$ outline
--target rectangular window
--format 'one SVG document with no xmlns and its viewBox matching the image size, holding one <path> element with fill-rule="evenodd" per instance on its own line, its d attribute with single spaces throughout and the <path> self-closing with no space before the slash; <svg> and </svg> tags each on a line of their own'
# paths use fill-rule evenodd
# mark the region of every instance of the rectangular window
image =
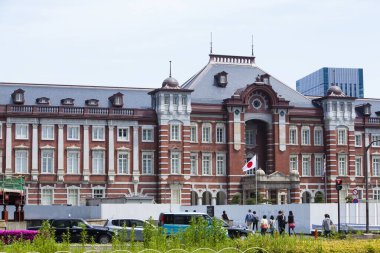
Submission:
<svg viewBox="0 0 380 253">
<path fill-rule="evenodd" d="M 92 190 L 93 198 L 104 198 L 105 196 L 105 189 L 103 188 L 93 188 Z"/>
<path fill-rule="evenodd" d="M 297 128 L 295 127 L 291 127 L 289 130 L 289 144 L 294 145 L 298 144 L 297 132 Z"/>
<path fill-rule="evenodd" d="M 315 176 L 322 176 L 324 171 L 323 166 L 323 156 L 319 155 L 317 156 L 316 154 L 315 158 L 315 162 L 314 167 L 315 169 L 314 173 L 315 171 Z"/>
<path fill-rule="evenodd" d="M 128 174 L 129 172 L 129 155 L 127 151 L 119 151 L 118 154 L 117 168 L 118 174 Z"/>
<path fill-rule="evenodd" d="M 174 124 L 172 125 L 170 125 L 170 140 L 173 141 L 179 141 L 180 139 L 180 125 Z"/>
<path fill-rule="evenodd" d="M 53 196 L 54 190 L 51 188 L 45 188 L 41 190 L 41 204 L 44 205 L 52 205 L 53 203 Z"/>
<path fill-rule="evenodd" d="M 142 131 L 142 141 L 145 142 L 152 142 L 153 140 L 153 129 L 151 128 L 143 128 Z"/>
<path fill-rule="evenodd" d="M 180 166 L 181 162 L 181 157 L 179 152 L 171 152 L 171 156 L 170 160 L 171 166 L 171 174 L 180 174 L 181 170 Z"/>
<path fill-rule="evenodd" d="M 203 125 L 202 126 L 202 142 L 205 143 L 211 143 L 211 125 L 209 124 L 205 124 Z"/>
<path fill-rule="evenodd" d="M 322 146 L 323 144 L 323 130 L 320 128 L 315 128 L 314 131 L 314 145 L 317 146 Z"/>
<path fill-rule="evenodd" d="M 73 206 L 78 206 L 79 204 L 79 189 L 74 188 L 70 188 L 69 190 L 68 188 L 68 193 L 67 204 Z"/>
<path fill-rule="evenodd" d="M 196 143 L 197 141 L 197 125 L 193 124 L 190 127 L 190 142 L 192 142 Z"/>
<path fill-rule="evenodd" d="M 92 174 L 98 175 L 100 174 L 104 174 L 104 161 L 105 163 L 104 156 L 104 151 L 101 151 L 97 150 L 92 152 Z"/>
<path fill-rule="evenodd" d="M 171 204 L 181 204 L 181 190 L 179 189 L 171 189 Z"/>
<path fill-rule="evenodd" d="M 355 134 L 355 146 L 357 147 L 361 147 L 362 145 L 362 135 L 360 134 Z"/>
<path fill-rule="evenodd" d="M 310 129 L 308 127 L 304 127 L 303 129 L 302 127 L 301 133 L 302 137 L 301 141 L 302 145 L 310 145 Z"/>
<path fill-rule="evenodd" d="M 173 95 L 173 105 L 174 105 L 178 106 L 179 102 L 179 98 L 178 95 Z"/>
<path fill-rule="evenodd" d="M 190 173 L 193 175 L 197 175 L 198 173 L 198 158 L 196 154 L 191 154 L 190 157 Z"/>
<path fill-rule="evenodd" d="M 129 128 L 127 127 L 121 127 L 116 131 L 118 131 L 117 140 L 117 141 L 122 142 L 130 141 L 129 140 Z"/>
<path fill-rule="evenodd" d="M 216 174 L 219 175 L 226 175 L 225 164 L 226 164 L 225 161 L 225 155 L 223 154 L 217 154 L 216 157 Z"/>
<path fill-rule="evenodd" d="M 16 124 L 16 139 L 28 139 L 28 125 L 26 124 Z"/>
<path fill-rule="evenodd" d="M 53 158 L 54 154 L 54 151 L 52 150 L 42 150 L 41 155 L 41 167 L 42 173 L 50 174 L 54 172 L 53 164 L 54 164 Z"/>
<path fill-rule="evenodd" d="M 338 145 L 345 145 L 347 144 L 346 131 L 347 133 L 346 129 L 338 129 Z"/>
<path fill-rule="evenodd" d="M 380 176 L 380 157 L 373 157 L 372 160 L 372 168 L 373 170 L 372 175 L 375 176 Z"/>
<path fill-rule="evenodd" d="M 357 157 L 359 156 L 355 157 L 355 172 L 356 176 L 362 176 L 362 157 Z"/>
<path fill-rule="evenodd" d="M 104 126 L 92 126 L 92 140 L 95 141 L 104 141 L 105 139 L 105 134 L 104 130 L 105 132 Z"/>
<path fill-rule="evenodd" d="M 373 147 L 380 147 L 380 135 L 372 135 L 372 139 L 371 137 L 373 143 L 372 146 Z"/>
<path fill-rule="evenodd" d="M 21 174 L 25 174 L 28 173 L 28 151 L 26 150 L 16 150 L 15 153 L 15 173 Z"/>
<path fill-rule="evenodd" d="M 143 152 L 142 155 L 142 174 L 153 174 L 153 153 L 151 152 Z"/>
<path fill-rule="evenodd" d="M 170 96 L 166 94 L 164 97 L 164 103 L 165 105 L 169 105 L 170 100 Z"/>
<path fill-rule="evenodd" d="M 213 174 L 211 172 L 211 154 L 203 154 L 202 157 L 202 174 L 205 175 L 209 175 Z"/>
<path fill-rule="evenodd" d="M 373 192 L 373 199 L 376 200 L 380 200 L 380 189 L 374 189 Z"/>
<path fill-rule="evenodd" d="M 41 138 L 43 140 L 54 140 L 54 125 L 44 125 L 40 128 L 42 129 Z"/>
<path fill-rule="evenodd" d="M 311 176 L 311 162 L 310 155 L 303 155 L 302 158 L 302 175 L 305 176 Z"/>
<path fill-rule="evenodd" d="M 346 176 L 347 174 L 347 159 L 346 155 L 338 155 L 338 167 L 339 175 L 342 176 Z"/>
<path fill-rule="evenodd" d="M 183 95 L 182 98 L 182 105 L 187 105 L 187 96 Z"/>
<path fill-rule="evenodd" d="M 290 171 L 294 170 L 297 171 L 298 171 L 298 162 L 297 155 L 290 155 L 290 162 L 289 167 L 290 165 Z"/>
<path fill-rule="evenodd" d="M 80 140 L 79 130 L 79 126 L 67 126 L 67 140 Z"/>
<path fill-rule="evenodd" d="M 225 129 L 224 125 L 217 125 L 216 130 L 216 143 L 225 143 Z"/>
<path fill-rule="evenodd" d="M 255 146 L 256 146 L 256 130 L 254 129 L 246 129 L 245 134 L 246 134 L 245 139 L 246 137 L 245 141 L 246 145 Z"/>
<path fill-rule="evenodd" d="M 80 155 L 79 151 L 68 151 L 67 154 L 67 173 L 70 174 L 79 174 L 79 167 Z"/>
</svg>

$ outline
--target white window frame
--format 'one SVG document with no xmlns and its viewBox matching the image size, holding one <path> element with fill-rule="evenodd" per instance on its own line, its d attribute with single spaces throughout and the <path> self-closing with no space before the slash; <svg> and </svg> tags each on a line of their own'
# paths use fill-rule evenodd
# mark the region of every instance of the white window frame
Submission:
<svg viewBox="0 0 380 253">
<path fill-rule="evenodd" d="M 117 173 L 121 175 L 131 174 L 130 173 L 130 156 L 129 151 L 121 151 L 121 150 L 117 152 Z"/>
<path fill-rule="evenodd" d="M 41 188 L 41 205 L 50 205 L 54 204 L 54 187 L 48 186 L 46 186 Z"/>
<path fill-rule="evenodd" d="M 142 135 L 142 142 L 153 142 L 154 140 L 154 132 L 153 127 L 142 127 L 142 133 L 141 131 Z"/>
<path fill-rule="evenodd" d="M 194 153 L 191 153 L 190 156 L 190 174 L 195 175 L 199 174 L 198 173 L 198 155 Z"/>
<path fill-rule="evenodd" d="M 202 153 L 202 175 L 212 175 L 212 154 L 210 153 Z"/>
<path fill-rule="evenodd" d="M 27 140 L 29 137 L 29 128 L 28 124 L 16 124 L 16 132 L 15 139 L 22 140 Z"/>
<path fill-rule="evenodd" d="M 79 171 L 80 161 L 80 151 L 76 150 L 68 150 L 67 153 L 67 174 L 79 174 L 80 170 Z M 76 160 L 76 161 L 74 160 L 75 158 Z"/>
<path fill-rule="evenodd" d="M 245 141 L 246 145 L 254 147 L 256 146 L 256 138 L 257 130 L 255 129 L 246 129 L 245 134 Z"/>
<path fill-rule="evenodd" d="M 92 153 L 92 174 L 95 175 L 104 175 L 105 173 L 105 151 L 103 150 L 93 150 Z"/>
<path fill-rule="evenodd" d="M 376 177 L 380 176 L 380 156 L 373 156 L 372 159 L 372 176 L 376 176 Z"/>
<path fill-rule="evenodd" d="M 324 174 L 324 162 L 323 155 L 319 154 L 314 156 L 314 176 L 323 176 Z"/>
<path fill-rule="evenodd" d="M 289 129 L 289 145 L 298 145 L 298 130 L 297 126 L 290 126 Z"/>
<path fill-rule="evenodd" d="M 355 133 L 355 147 L 362 147 L 362 134 L 360 133 Z"/>
<path fill-rule="evenodd" d="M 175 189 L 171 189 L 171 204 L 181 204 L 181 189 L 173 188 Z"/>
<path fill-rule="evenodd" d="M 45 149 L 41 150 L 41 174 L 52 174 L 55 172 L 54 167 L 54 150 L 52 149 Z"/>
<path fill-rule="evenodd" d="M 154 173 L 154 152 L 150 151 L 146 151 L 142 152 L 142 174 L 147 175 L 153 175 Z"/>
<path fill-rule="evenodd" d="M 294 170 L 294 171 L 298 171 L 298 155 L 290 155 L 289 158 L 289 164 L 290 172 Z"/>
<path fill-rule="evenodd" d="M 29 157 L 28 150 L 22 149 L 18 149 L 20 150 L 15 150 L 15 173 L 18 174 L 27 174 L 28 172 L 28 167 Z M 23 161 L 20 161 L 20 159 L 23 159 Z"/>
<path fill-rule="evenodd" d="M 380 200 L 380 188 L 378 187 L 377 187 L 373 189 L 373 200 Z"/>
<path fill-rule="evenodd" d="M 338 157 L 338 175 L 341 176 L 346 176 L 347 174 L 347 155 L 343 154 L 339 154 Z"/>
<path fill-rule="evenodd" d="M 358 176 L 363 176 L 363 169 L 362 156 L 356 156 L 355 159 L 355 175 Z"/>
<path fill-rule="evenodd" d="M 54 140 L 54 125 L 42 125 L 41 128 L 41 140 Z"/>
<path fill-rule="evenodd" d="M 314 146 L 323 146 L 323 128 L 321 127 L 315 127 L 314 130 Z"/>
<path fill-rule="evenodd" d="M 226 141 L 226 128 L 224 124 L 220 123 L 219 122 L 216 126 L 216 132 L 215 130 L 216 138 L 216 143 L 225 143 Z"/>
<path fill-rule="evenodd" d="M 117 130 L 117 141 L 120 142 L 128 142 L 129 140 L 129 127 L 118 127 Z"/>
<path fill-rule="evenodd" d="M 103 126 L 92 126 L 92 141 L 104 141 L 105 139 L 105 127 Z"/>
<path fill-rule="evenodd" d="M 190 130 L 190 142 L 195 143 L 199 142 L 198 141 L 198 125 L 195 123 L 191 123 Z"/>
<path fill-rule="evenodd" d="M 380 147 L 380 134 L 372 134 L 371 137 L 371 142 L 373 142 L 372 144 L 372 147 Z M 374 142 L 372 141 L 376 141 Z"/>
<path fill-rule="evenodd" d="M 224 154 L 217 153 L 216 156 L 216 175 L 221 176 L 225 176 L 226 174 L 226 155 Z"/>
<path fill-rule="evenodd" d="M 105 198 L 105 187 L 97 186 L 95 187 L 93 187 L 92 190 L 92 197 L 95 198 Z"/>
<path fill-rule="evenodd" d="M 202 143 L 212 143 L 212 127 L 210 123 L 203 123 L 202 126 Z"/>
<path fill-rule="evenodd" d="M 67 128 L 67 140 L 73 141 L 77 141 L 80 140 L 80 126 L 76 125 L 68 125 Z"/>
<path fill-rule="evenodd" d="M 67 190 L 67 204 L 73 206 L 79 206 L 80 204 L 80 188 L 76 187 L 68 187 Z M 72 193 L 75 192 L 75 195 Z M 74 199 L 73 197 L 74 195 Z"/>
<path fill-rule="evenodd" d="M 170 140 L 173 141 L 180 141 L 181 139 L 181 125 L 177 123 L 172 123 L 174 124 L 170 124 Z"/>
<path fill-rule="evenodd" d="M 337 145 L 347 145 L 347 129 L 343 128 L 338 128 L 337 131 Z"/>
<path fill-rule="evenodd" d="M 302 176 L 311 176 L 311 155 L 302 155 Z"/>
<path fill-rule="evenodd" d="M 301 144 L 304 145 L 309 145 L 311 144 L 310 139 L 310 127 L 308 126 L 302 126 L 301 129 Z"/>
<path fill-rule="evenodd" d="M 171 151 L 170 154 L 170 162 L 171 174 L 181 174 L 181 153 L 177 151 Z"/>
</svg>

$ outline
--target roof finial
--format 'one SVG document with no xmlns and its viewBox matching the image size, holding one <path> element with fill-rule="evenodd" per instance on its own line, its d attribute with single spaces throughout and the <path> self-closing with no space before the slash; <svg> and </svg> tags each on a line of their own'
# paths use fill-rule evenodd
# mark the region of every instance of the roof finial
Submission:
<svg viewBox="0 0 380 253">
<path fill-rule="evenodd" d="M 172 63 L 171 65 L 172 61 L 169 61 L 170 68 L 169 77 L 171 77 L 171 67 Z"/>
<path fill-rule="evenodd" d="M 213 52 L 212 41 L 212 31 L 210 34 L 210 54 L 214 53 Z"/>
<path fill-rule="evenodd" d="M 252 33 L 251 42 L 251 55 L 254 56 L 254 48 L 253 39 L 253 35 Z"/>
</svg>

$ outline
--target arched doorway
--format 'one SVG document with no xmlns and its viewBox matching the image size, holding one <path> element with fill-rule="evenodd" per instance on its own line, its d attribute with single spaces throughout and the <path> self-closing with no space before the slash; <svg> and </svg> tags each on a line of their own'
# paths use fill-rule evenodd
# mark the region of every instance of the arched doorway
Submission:
<svg viewBox="0 0 380 253">
<path fill-rule="evenodd" d="M 190 204 L 193 206 L 198 205 L 198 196 L 197 192 L 193 191 L 191 191 L 191 199 Z"/>
<path fill-rule="evenodd" d="M 202 195 L 202 205 L 211 205 L 211 201 L 212 197 L 211 193 L 207 191 L 205 191 Z"/>
<path fill-rule="evenodd" d="M 315 203 L 323 203 L 325 202 L 324 198 L 324 194 L 321 192 L 319 191 L 315 193 L 314 202 Z"/>
<path fill-rule="evenodd" d="M 217 194 L 216 199 L 216 205 L 226 205 L 227 203 L 226 196 L 225 192 L 221 191 L 220 190 Z"/>
<path fill-rule="evenodd" d="M 303 192 L 302 197 L 302 203 L 311 203 L 311 195 L 308 191 L 304 191 L 306 192 Z"/>
<path fill-rule="evenodd" d="M 245 124 L 245 139 L 247 159 L 252 158 L 247 156 L 250 154 L 257 154 L 257 169 L 262 168 L 267 174 L 267 163 L 266 165 L 267 158 L 267 154 L 268 136 L 267 131 L 268 125 L 266 122 L 259 120 L 248 120 Z"/>
</svg>

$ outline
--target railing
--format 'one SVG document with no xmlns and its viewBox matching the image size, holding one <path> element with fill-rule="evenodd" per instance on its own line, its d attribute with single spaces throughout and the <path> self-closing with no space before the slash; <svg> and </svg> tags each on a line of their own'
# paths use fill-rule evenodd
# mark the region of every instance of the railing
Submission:
<svg viewBox="0 0 380 253">
<path fill-rule="evenodd" d="M 375 118 L 371 117 L 369 118 L 368 119 L 368 123 L 375 124 L 380 124 L 380 118 Z"/>
</svg>

